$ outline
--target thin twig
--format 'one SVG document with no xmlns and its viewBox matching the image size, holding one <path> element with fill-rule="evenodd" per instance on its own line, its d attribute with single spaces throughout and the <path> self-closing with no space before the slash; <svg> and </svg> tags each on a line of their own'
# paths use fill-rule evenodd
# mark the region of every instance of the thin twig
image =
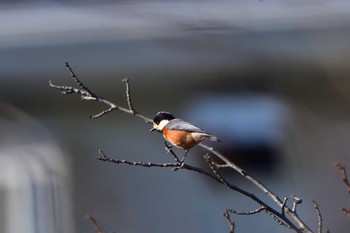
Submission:
<svg viewBox="0 0 350 233">
<path fill-rule="evenodd" d="M 126 160 L 113 159 L 108 157 L 102 150 L 99 150 L 99 157 L 96 157 L 96 159 L 101 161 L 105 161 L 117 164 L 125 164 L 134 166 L 151 167 L 169 167 L 173 168 L 177 166 L 180 166 L 176 163 L 161 163 L 143 162 L 133 162 Z"/>
<path fill-rule="evenodd" d="M 293 195 L 291 197 L 291 198 L 293 201 L 292 213 L 293 211 L 296 215 L 296 209 L 298 205 L 302 203 L 302 199 Z"/>
<path fill-rule="evenodd" d="M 318 219 L 318 233 L 322 233 L 323 229 L 322 230 L 323 226 L 323 219 L 321 213 L 321 212 L 317 203 L 315 200 L 310 200 L 313 202 L 315 210 L 316 210 L 316 212 Z"/>
<path fill-rule="evenodd" d="M 291 229 L 290 225 L 289 225 L 284 222 L 278 217 L 275 214 L 268 210 L 270 208 L 264 207 L 266 206 L 262 206 L 254 210 L 248 211 L 238 211 L 230 209 L 227 209 L 228 212 L 238 215 L 253 215 L 259 213 L 263 211 L 267 214 L 275 221 L 280 225 L 285 227 L 289 229 Z"/>
<path fill-rule="evenodd" d="M 235 229 L 235 223 L 232 221 L 229 213 L 227 209 L 223 214 L 223 215 L 227 221 L 229 225 L 229 233 L 234 233 Z"/>
<path fill-rule="evenodd" d="M 172 149 L 172 146 L 168 145 L 169 144 L 165 141 L 164 143 L 166 151 L 172 155 L 174 159 L 177 163 L 181 164 L 181 160 L 179 158 Z"/>
<path fill-rule="evenodd" d="M 350 195 L 350 183 L 348 179 L 347 172 L 346 174 L 346 169 L 344 165 L 340 163 L 336 163 L 337 168 L 338 168 L 342 175 L 342 179 L 346 186 L 347 186 L 348 192 Z"/>
<path fill-rule="evenodd" d="M 238 211 L 230 209 L 225 210 L 227 211 L 234 214 L 239 215 L 253 215 L 259 213 L 264 210 L 266 210 L 266 207 L 262 206 L 254 210 L 248 211 Z"/>
<path fill-rule="evenodd" d="M 95 97 L 96 95 L 79 80 L 75 74 L 73 70 L 70 66 L 68 62 L 65 62 L 65 66 L 68 70 L 71 75 L 71 76 L 75 81 L 79 87 L 88 92 L 90 95 Z"/>
<path fill-rule="evenodd" d="M 96 233 L 104 233 L 104 232 L 101 227 L 100 227 L 96 221 L 90 214 L 87 214 L 84 216 L 86 220 L 90 222 L 94 229 Z"/>
<path fill-rule="evenodd" d="M 142 162 L 136 162 L 125 160 L 114 159 L 110 158 L 101 150 L 99 150 L 99 157 L 96 157 L 97 160 L 114 163 L 117 164 L 125 164 L 133 166 L 138 166 L 150 168 L 151 167 L 167 167 L 171 168 L 175 171 L 181 169 L 192 171 L 196 172 L 197 173 L 205 175 L 215 180 L 220 183 L 220 181 L 212 174 L 203 169 L 186 164 L 179 164 L 178 162 L 170 163 L 162 163 Z"/>
<path fill-rule="evenodd" d="M 126 91 L 127 103 L 130 111 L 133 115 L 137 112 L 134 109 L 133 105 L 132 104 L 130 90 L 129 79 L 127 78 L 125 78 L 121 80 L 125 83 L 126 87 Z"/>
</svg>

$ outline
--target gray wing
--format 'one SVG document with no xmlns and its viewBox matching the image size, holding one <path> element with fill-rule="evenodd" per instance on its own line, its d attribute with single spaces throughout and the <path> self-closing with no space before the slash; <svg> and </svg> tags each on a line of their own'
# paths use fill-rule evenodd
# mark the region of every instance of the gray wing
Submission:
<svg viewBox="0 0 350 233">
<path fill-rule="evenodd" d="M 184 130 L 190 132 L 195 132 L 209 134 L 196 126 L 188 122 L 186 122 L 180 119 L 175 119 L 170 121 L 169 122 L 166 126 L 168 129 L 173 130 Z"/>
<path fill-rule="evenodd" d="M 208 133 L 204 131 L 198 127 L 188 122 L 184 121 L 180 119 L 174 119 L 170 121 L 169 121 L 166 127 L 171 130 L 182 130 L 193 133 L 200 133 L 196 135 L 203 139 L 200 140 L 202 140 L 205 138 L 209 138 L 210 140 L 215 141 L 221 142 L 217 137 Z"/>
</svg>

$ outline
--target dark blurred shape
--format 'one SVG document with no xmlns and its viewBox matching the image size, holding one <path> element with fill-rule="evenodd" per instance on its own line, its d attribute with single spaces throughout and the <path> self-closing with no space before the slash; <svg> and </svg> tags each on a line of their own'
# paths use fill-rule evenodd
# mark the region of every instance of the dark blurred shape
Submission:
<svg viewBox="0 0 350 233">
<path fill-rule="evenodd" d="M 70 177 L 69 164 L 56 144 L 41 124 L 16 108 L 0 101 L 0 130 L 1 134 L 0 141 L 0 199 L 1 203 L 0 214 L 0 232 L 5 233 L 16 233 L 20 232 L 33 233 L 72 233 L 73 231 L 69 184 Z"/>
<path fill-rule="evenodd" d="M 245 167 L 266 172 L 271 172 L 276 165 L 280 157 L 279 152 L 281 145 L 285 138 L 286 129 L 291 117 L 291 113 L 285 103 L 279 99 L 271 96 L 254 94 L 233 95 L 213 94 L 202 94 L 193 100 L 189 105 L 186 111 L 189 119 L 211 133 L 218 136 L 223 142 L 222 144 L 217 143 L 213 145 L 234 162 Z"/>
</svg>

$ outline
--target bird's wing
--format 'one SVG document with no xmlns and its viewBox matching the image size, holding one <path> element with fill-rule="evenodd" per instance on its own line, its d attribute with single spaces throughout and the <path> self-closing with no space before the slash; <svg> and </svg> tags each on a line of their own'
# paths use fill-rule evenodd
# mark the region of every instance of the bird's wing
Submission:
<svg viewBox="0 0 350 233">
<path fill-rule="evenodd" d="M 189 132 L 196 132 L 200 133 L 209 134 L 198 127 L 188 122 L 184 121 L 180 119 L 175 119 L 170 121 L 169 122 L 166 126 L 168 129 L 173 130 L 183 130 Z"/>
<path fill-rule="evenodd" d="M 202 138 L 201 140 L 205 139 L 203 138 L 208 138 L 213 141 L 215 141 L 222 142 L 217 137 L 208 133 L 204 131 L 198 127 L 188 122 L 184 121 L 180 119 L 173 119 L 167 123 L 166 127 L 171 130 L 182 130 L 193 133 L 197 133 L 197 137 L 198 136 Z"/>
</svg>

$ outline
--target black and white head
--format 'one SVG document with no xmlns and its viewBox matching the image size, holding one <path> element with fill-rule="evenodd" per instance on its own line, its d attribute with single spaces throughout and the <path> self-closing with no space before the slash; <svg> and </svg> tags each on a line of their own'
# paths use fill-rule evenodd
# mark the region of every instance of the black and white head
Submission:
<svg viewBox="0 0 350 233">
<path fill-rule="evenodd" d="M 149 131 L 155 131 L 153 130 L 162 131 L 165 125 L 170 121 L 176 118 L 168 112 L 158 112 L 154 118 L 153 121 L 153 128 Z"/>
</svg>

